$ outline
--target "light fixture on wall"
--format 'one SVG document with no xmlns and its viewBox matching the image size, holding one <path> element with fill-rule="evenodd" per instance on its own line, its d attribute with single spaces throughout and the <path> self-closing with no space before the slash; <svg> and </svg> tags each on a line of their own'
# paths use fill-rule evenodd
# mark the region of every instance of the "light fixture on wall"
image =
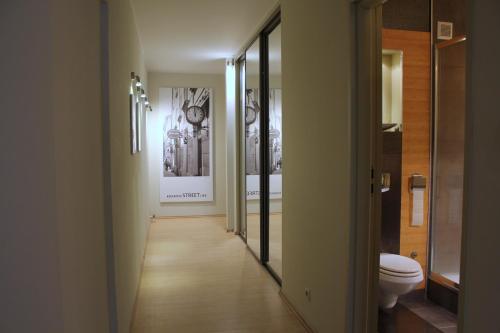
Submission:
<svg viewBox="0 0 500 333">
<path fill-rule="evenodd" d="M 131 85 L 130 94 L 133 95 L 136 93 L 144 102 L 144 104 L 146 108 L 146 110 L 153 111 L 151 106 L 147 95 L 140 80 L 140 77 L 133 72 L 131 72 L 131 81 L 132 81 Z M 135 86 L 136 91 L 135 93 L 134 88 Z"/>
</svg>

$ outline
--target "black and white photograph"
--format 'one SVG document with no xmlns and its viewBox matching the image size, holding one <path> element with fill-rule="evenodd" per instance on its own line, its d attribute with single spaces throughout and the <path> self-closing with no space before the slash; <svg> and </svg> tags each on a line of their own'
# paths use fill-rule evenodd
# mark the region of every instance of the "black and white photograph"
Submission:
<svg viewBox="0 0 500 333">
<path fill-rule="evenodd" d="M 210 106 L 210 93 L 208 88 L 173 88 L 170 111 L 165 117 L 163 136 L 163 173 L 164 177 L 185 177 L 210 176 Z"/>
<path fill-rule="evenodd" d="M 163 122 L 161 159 L 160 202 L 207 201 L 213 200 L 213 132 L 212 89 L 201 87 L 191 88 L 160 88 L 160 111 Z"/>
</svg>

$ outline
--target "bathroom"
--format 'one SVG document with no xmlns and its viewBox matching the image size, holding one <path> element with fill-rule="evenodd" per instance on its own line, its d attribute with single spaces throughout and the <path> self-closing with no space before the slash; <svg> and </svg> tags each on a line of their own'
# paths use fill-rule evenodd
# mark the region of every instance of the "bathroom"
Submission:
<svg viewBox="0 0 500 333">
<path fill-rule="evenodd" d="M 379 332 L 406 332 L 409 326 L 416 332 L 457 332 L 456 314 L 460 287 L 460 251 L 462 220 L 463 168 L 465 113 L 465 1 L 438 0 L 428 1 L 390 0 L 383 6 L 382 57 L 382 200 L 379 287 Z"/>
</svg>

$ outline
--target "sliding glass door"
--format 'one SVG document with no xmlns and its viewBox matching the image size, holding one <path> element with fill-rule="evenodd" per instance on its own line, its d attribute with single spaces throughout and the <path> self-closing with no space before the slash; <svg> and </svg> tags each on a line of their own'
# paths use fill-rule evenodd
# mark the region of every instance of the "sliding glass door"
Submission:
<svg viewBox="0 0 500 333">
<path fill-rule="evenodd" d="M 240 233 L 246 240 L 248 247 L 261 263 L 265 265 L 276 279 L 280 282 L 282 269 L 282 183 L 281 176 L 283 167 L 282 154 L 282 104 L 281 75 L 281 31 L 279 14 L 264 29 L 238 60 L 240 80 L 239 94 L 240 124 L 242 129 L 240 133 L 240 161 L 243 166 L 240 180 L 242 191 Z"/>
<path fill-rule="evenodd" d="M 277 25 L 268 35 L 268 48 L 267 52 L 268 70 L 268 81 L 269 85 L 268 94 L 268 137 L 269 157 L 268 162 L 269 184 L 267 200 L 269 200 L 269 214 L 268 218 L 269 238 L 269 259 L 268 264 L 273 271 L 281 278 L 282 272 L 282 175 L 283 166 L 282 151 L 282 100 L 281 77 L 281 25 Z"/>
<path fill-rule="evenodd" d="M 245 172 L 246 212 L 247 244 L 254 254 L 260 259 L 261 257 L 261 193 L 260 189 L 261 175 L 261 140 L 260 119 L 261 115 L 260 98 L 260 40 L 258 37 L 246 52 L 245 88 L 244 99 L 244 131 L 243 131 L 245 146 Z"/>
</svg>

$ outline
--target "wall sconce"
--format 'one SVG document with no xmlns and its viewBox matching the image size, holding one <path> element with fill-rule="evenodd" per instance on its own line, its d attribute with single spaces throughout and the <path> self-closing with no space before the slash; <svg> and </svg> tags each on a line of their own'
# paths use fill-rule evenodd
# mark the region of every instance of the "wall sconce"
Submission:
<svg viewBox="0 0 500 333">
<path fill-rule="evenodd" d="M 136 87 L 136 91 L 138 96 L 144 101 L 144 105 L 146 106 L 146 110 L 153 111 L 146 93 L 144 89 L 143 90 L 143 85 L 140 80 L 140 77 L 133 72 L 131 72 L 131 76 L 130 76 L 132 81 L 130 94 L 132 95 L 135 93 L 133 89 L 134 85 Z"/>
</svg>

